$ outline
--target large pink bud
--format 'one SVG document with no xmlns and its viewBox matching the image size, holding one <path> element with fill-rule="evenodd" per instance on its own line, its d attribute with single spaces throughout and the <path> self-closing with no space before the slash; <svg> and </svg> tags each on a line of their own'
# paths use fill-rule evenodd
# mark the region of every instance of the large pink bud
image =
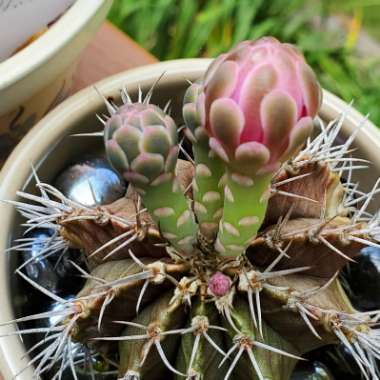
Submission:
<svg viewBox="0 0 380 380">
<path fill-rule="evenodd" d="M 254 170 L 275 166 L 286 159 L 300 147 L 312 131 L 312 120 L 317 113 L 321 102 L 321 89 L 312 70 L 300 52 L 293 45 L 281 43 L 270 36 L 254 41 L 245 41 L 239 44 L 231 51 L 218 57 L 210 66 L 205 74 L 203 93 L 198 100 L 204 108 L 203 123 L 210 137 L 210 147 L 226 161 L 235 161 Z"/>
</svg>

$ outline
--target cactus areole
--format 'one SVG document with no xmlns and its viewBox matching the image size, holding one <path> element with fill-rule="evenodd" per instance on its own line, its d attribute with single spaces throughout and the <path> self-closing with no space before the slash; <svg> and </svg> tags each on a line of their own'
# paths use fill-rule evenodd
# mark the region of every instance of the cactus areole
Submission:
<svg viewBox="0 0 380 380">
<path fill-rule="evenodd" d="M 297 360 L 310 351 L 329 344 L 344 344 L 366 379 L 379 379 L 375 361 L 380 355 L 380 332 L 373 328 L 379 317 L 379 311 L 363 312 L 354 309 L 340 283 L 339 271 L 366 246 L 379 246 L 380 218 L 367 210 L 371 199 L 378 191 L 378 180 L 369 194 L 358 191 L 350 176 L 360 160 L 349 156 L 354 135 L 341 145 L 334 143 L 344 121 L 344 115 L 326 125 L 317 117 L 322 94 L 314 73 L 294 46 L 267 37 L 254 41 L 245 41 L 213 61 L 203 77 L 188 87 L 183 100 L 183 127 L 178 128 L 168 111 L 150 103 L 154 85 L 144 99 L 140 90 L 138 100 L 133 102 L 126 90 L 121 91 L 122 107 L 106 102 L 110 115 L 103 119 L 105 150 L 110 163 L 130 185 L 126 195 L 109 205 L 94 207 L 82 206 L 35 176 L 40 196 L 19 192 L 26 202 L 13 202 L 26 219 L 28 229 L 47 227 L 56 231 L 46 242 L 41 254 L 73 247 L 80 249 L 88 266 L 77 268 L 87 283 L 76 297 L 67 301 L 43 288 L 18 270 L 20 276 L 62 306 L 55 314 L 57 321 L 52 326 L 18 330 L 18 334 L 43 333 L 42 341 L 30 350 L 35 378 L 60 379 L 64 371 L 69 371 L 76 380 L 78 368 L 93 377 L 102 371 L 93 365 L 94 360 L 103 361 L 115 379 L 126 380 L 184 378 L 190 380 L 228 379 L 289 380 Z M 19 318 L 18 322 L 33 321 L 51 317 L 50 312 Z M 34 242 L 22 238 L 11 250 L 27 249 Z M 192 142 L 192 150 L 184 150 L 184 138 Z"/>
</svg>

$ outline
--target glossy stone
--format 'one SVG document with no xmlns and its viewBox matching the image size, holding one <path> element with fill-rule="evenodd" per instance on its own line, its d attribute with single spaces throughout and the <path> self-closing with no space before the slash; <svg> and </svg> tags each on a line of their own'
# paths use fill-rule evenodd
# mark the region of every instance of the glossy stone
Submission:
<svg viewBox="0 0 380 380">
<path fill-rule="evenodd" d="M 312 361 L 308 362 L 299 362 L 296 367 L 291 377 L 291 380 L 333 380 L 335 379 L 328 368 L 323 364 L 317 361 Z"/>
<path fill-rule="evenodd" d="M 44 246 L 44 242 L 51 237 L 51 233 L 45 230 L 35 230 L 27 235 L 26 237 L 35 239 L 29 251 L 24 251 L 22 255 L 24 262 L 31 260 L 28 264 L 25 265 L 24 270 L 28 277 L 40 285 L 52 292 L 57 294 L 58 288 L 58 281 L 59 277 L 49 259 L 41 258 L 41 252 Z"/>
<path fill-rule="evenodd" d="M 380 308 L 380 249 L 373 247 L 366 247 L 361 250 L 361 255 L 355 259 L 357 263 L 350 263 L 345 270 L 343 278 L 346 283 L 346 287 L 347 293 L 354 307 L 362 311 L 366 311 L 378 309 Z"/>
<path fill-rule="evenodd" d="M 109 204 L 122 197 L 126 191 L 126 185 L 124 181 L 117 172 L 115 172 L 105 158 L 101 156 L 90 156 L 75 163 L 63 171 L 57 178 L 53 185 L 69 198 L 85 206 L 92 206 Z"/>
<path fill-rule="evenodd" d="M 25 236 L 28 238 L 33 238 L 34 240 L 31 246 L 30 250 L 22 252 L 23 262 L 30 261 L 24 266 L 24 271 L 30 279 L 52 292 L 63 296 L 75 293 L 80 290 L 84 283 L 77 269 L 69 261 L 73 261 L 80 265 L 81 261 L 80 252 L 76 250 L 70 249 L 66 252 L 60 251 L 46 257 L 43 251 L 47 241 L 51 238 L 53 232 L 43 229 L 39 229 L 32 231 Z"/>
<path fill-rule="evenodd" d="M 71 300 L 82 288 L 85 282 L 76 268 L 72 265 L 72 261 L 85 268 L 79 251 L 70 249 L 65 252 L 59 251 L 47 257 L 43 257 L 46 243 L 53 236 L 52 231 L 44 229 L 36 229 L 27 234 L 25 237 L 34 239 L 30 248 L 26 251 L 22 252 L 22 257 L 24 261 L 32 259 L 23 269 L 24 273 L 35 282 L 51 292 L 66 300 Z M 14 300 L 14 303 L 19 315 L 28 315 L 37 314 L 48 311 L 52 313 L 51 317 L 38 320 L 34 320 L 19 324 L 19 329 L 24 329 L 40 327 L 50 327 L 58 325 L 65 317 L 65 315 L 59 315 L 59 311 L 65 309 L 61 304 L 44 295 L 24 280 L 19 280 L 19 286 L 23 287 L 20 293 L 24 296 Z M 77 365 L 77 380 L 110 380 L 116 378 L 115 370 L 105 363 L 101 357 L 92 358 L 92 365 L 96 374 L 93 378 L 89 372 L 89 368 L 84 365 Z M 31 335 L 24 337 L 24 343 L 28 349 L 38 343 L 44 336 Z M 60 362 L 57 360 L 57 366 L 43 376 L 44 380 L 52 379 L 55 372 L 59 370 Z M 71 380 L 74 378 L 69 367 L 63 372 L 61 380 Z M 72 342 L 72 350 L 79 344 Z M 37 350 L 32 354 L 37 355 L 41 351 Z M 113 369 L 113 376 L 108 375 Z"/>
</svg>

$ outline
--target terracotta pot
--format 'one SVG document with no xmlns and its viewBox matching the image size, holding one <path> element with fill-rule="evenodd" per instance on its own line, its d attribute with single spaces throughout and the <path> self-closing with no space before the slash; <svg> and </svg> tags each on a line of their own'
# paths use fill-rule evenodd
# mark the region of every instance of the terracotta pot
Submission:
<svg viewBox="0 0 380 380">
<path fill-rule="evenodd" d="M 65 101 L 38 123 L 17 147 L 4 166 L 0 179 L 0 199 L 16 199 L 15 192 L 23 188 L 33 191 L 33 183 L 29 183 L 31 176 L 31 164 L 35 165 L 42 180 L 49 183 L 61 169 L 65 167 L 73 156 L 83 152 L 83 146 L 90 150 L 102 146 L 102 139 L 93 137 L 69 137 L 74 133 L 97 131 L 102 127 L 94 114 L 105 112 L 104 102 L 92 86 L 80 92 Z M 180 107 L 184 91 L 188 85 L 187 80 L 193 81 L 201 76 L 210 62 L 207 58 L 164 62 L 128 71 L 101 81 L 96 86 L 99 91 L 107 97 L 113 97 L 118 103 L 120 87 L 126 85 L 130 93 L 135 97 L 139 83 L 145 93 L 162 72 L 166 73 L 156 87 L 152 102 L 162 105 L 172 98 L 172 112 L 175 118 L 180 120 Z M 321 115 L 327 121 L 335 118 L 342 112 L 346 112 L 342 138 L 351 134 L 359 125 L 363 125 L 357 135 L 354 145 L 357 149 L 356 155 L 372 161 L 371 171 L 357 171 L 355 180 L 359 180 L 363 189 L 368 190 L 380 175 L 380 133 L 373 124 L 368 121 L 351 107 L 333 95 L 325 91 Z M 15 263 L 14 256 L 2 254 L 0 258 L 0 323 L 15 319 L 15 307 L 18 297 L 23 296 L 18 290 L 17 282 L 14 275 Z M 21 359 L 25 351 L 23 343 L 17 336 L 0 338 L 0 348 L 1 370 L 6 380 L 10 379 L 26 365 L 28 358 Z M 0 203 L 0 213 L 2 220 L 2 227 L 0 231 L 0 250 L 4 251 L 19 234 L 19 217 L 12 206 Z M 32 370 L 28 369 L 19 376 L 18 380 L 31 380 Z M 15 325 L 0 328 L 0 335 L 15 330 Z M 379 201 L 375 206 L 380 206 Z"/>
<path fill-rule="evenodd" d="M 45 114 L 68 96 L 70 92 L 77 59 L 82 51 L 94 35 L 104 20 L 113 0 L 77 0 L 58 20 L 49 30 L 32 43 L 13 56 L 0 63 L 0 168 L 12 149 L 18 142 Z"/>
</svg>

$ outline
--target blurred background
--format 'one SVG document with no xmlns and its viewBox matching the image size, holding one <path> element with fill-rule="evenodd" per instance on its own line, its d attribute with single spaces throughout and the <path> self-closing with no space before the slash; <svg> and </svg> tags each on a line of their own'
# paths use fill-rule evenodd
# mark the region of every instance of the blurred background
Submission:
<svg viewBox="0 0 380 380">
<path fill-rule="evenodd" d="M 192 57 L 213 57 L 225 51 L 238 42 L 245 39 L 253 39 L 266 35 L 272 35 L 283 41 L 297 44 L 315 70 L 323 86 L 347 101 L 354 101 L 354 106 L 365 114 L 369 113 L 372 121 L 380 127 L 380 0 L 137 0 L 115 0 L 109 16 L 109 20 L 161 60 Z"/>
</svg>

